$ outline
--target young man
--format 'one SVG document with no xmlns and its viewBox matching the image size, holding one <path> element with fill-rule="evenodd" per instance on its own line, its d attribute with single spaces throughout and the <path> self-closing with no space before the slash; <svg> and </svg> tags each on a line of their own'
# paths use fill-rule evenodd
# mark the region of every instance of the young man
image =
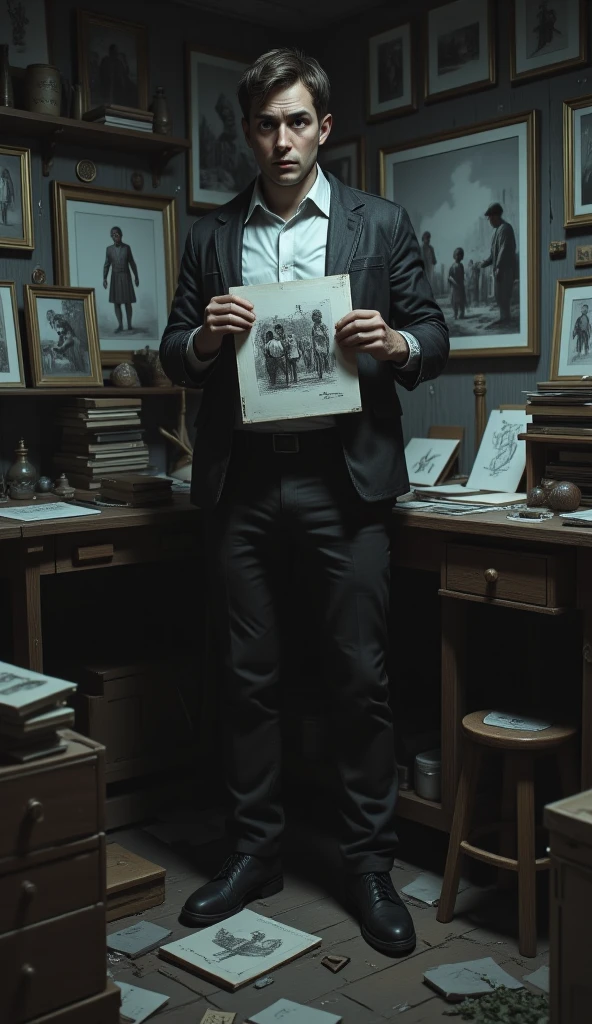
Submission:
<svg viewBox="0 0 592 1024">
<path fill-rule="evenodd" d="M 283 883 L 279 854 L 284 818 L 280 795 L 280 741 L 277 694 L 279 671 L 277 590 L 286 548 L 296 550 L 323 628 L 327 648 L 326 677 L 334 698 L 332 730 L 341 782 L 342 854 L 347 899 L 359 918 L 366 941 L 390 956 L 410 951 L 416 942 L 412 920 L 389 879 L 396 842 L 394 819 L 397 788 L 386 663 L 389 580 L 389 528 L 394 498 L 408 490 L 396 380 L 409 389 L 441 373 L 448 355 L 448 332 L 425 275 L 419 247 L 406 213 L 395 204 L 349 188 L 318 170 L 317 151 L 331 132 L 328 78 L 316 61 L 288 48 L 265 53 L 244 73 L 239 90 L 245 136 L 261 171 L 256 182 L 226 205 L 203 216 L 190 230 L 180 271 L 179 284 L 159 353 L 166 373 L 178 384 L 204 388 L 196 429 L 192 498 L 204 510 L 212 613 L 224 656 L 228 786 L 234 803 L 234 851 L 215 878 L 189 897 L 183 910 L 185 920 L 198 926 L 219 922 L 256 898 L 279 891 Z M 242 426 L 233 336 L 250 328 L 258 315 L 250 302 L 232 295 L 232 286 L 318 277 L 349 272 L 354 310 L 329 328 L 332 342 L 357 352 L 363 408 L 361 413 Z"/>
</svg>

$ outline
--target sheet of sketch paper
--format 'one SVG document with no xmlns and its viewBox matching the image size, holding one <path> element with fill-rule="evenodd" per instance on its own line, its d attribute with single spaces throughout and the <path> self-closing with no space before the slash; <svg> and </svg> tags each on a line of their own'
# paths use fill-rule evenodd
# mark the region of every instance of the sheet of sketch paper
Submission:
<svg viewBox="0 0 592 1024">
<path fill-rule="evenodd" d="M 335 342 L 335 323 L 352 309 L 349 275 L 336 275 L 328 277 L 234 288 L 232 293 L 246 298 L 253 303 L 256 321 L 250 331 L 235 337 L 243 423 L 247 423 L 359 412 L 361 405 L 356 354 L 344 353 Z"/>
</svg>

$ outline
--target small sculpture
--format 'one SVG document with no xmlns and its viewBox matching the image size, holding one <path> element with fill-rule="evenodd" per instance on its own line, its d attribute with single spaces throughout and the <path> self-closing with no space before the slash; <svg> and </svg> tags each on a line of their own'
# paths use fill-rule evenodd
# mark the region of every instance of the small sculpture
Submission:
<svg viewBox="0 0 592 1024">
<path fill-rule="evenodd" d="M 110 379 L 112 384 L 117 387 L 139 387 L 141 384 L 138 374 L 131 362 L 127 361 L 123 361 L 113 368 L 110 374 Z"/>
<path fill-rule="evenodd" d="M 561 481 L 556 483 L 549 493 L 548 500 L 549 505 L 554 511 L 561 512 L 571 512 L 577 510 L 581 501 L 581 492 L 578 486 L 573 483 L 566 481 Z"/>
<path fill-rule="evenodd" d="M 154 387 L 171 386 L 171 382 L 164 372 L 159 357 L 158 350 L 150 349 L 148 345 L 144 348 L 133 352 L 133 364 L 137 371 L 143 386 Z"/>
<path fill-rule="evenodd" d="M 63 501 L 68 501 L 75 497 L 75 488 L 70 485 L 66 476 L 63 472 L 55 482 L 53 489 L 53 493 L 60 497 Z"/>
<path fill-rule="evenodd" d="M 547 504 L 547 492 L 540 486 L 535 486 L 528 491 L 527 496 L 527 507 L 545 507 Z"/>
</svg>

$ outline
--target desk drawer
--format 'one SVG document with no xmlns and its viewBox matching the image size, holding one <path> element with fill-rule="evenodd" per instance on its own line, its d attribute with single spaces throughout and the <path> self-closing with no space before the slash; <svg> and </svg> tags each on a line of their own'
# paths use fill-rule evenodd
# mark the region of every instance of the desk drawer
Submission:
<svg viewBox="0 0 592 1024">
<path fill-rule="evenodd" d="M 22 928 L 99 903 L 102 897 L 102 874 L 104 870 L 104 859 L 97 840 L 97 848 L 47 863 L 38 863 L 17 872 L 12 872 L 0 877 L 0 934 Z M 104 845 L 104 836 L 100 841 Z"/>
<path fill-rule="evenodd" d="M 547 606 L 548 580 L 548 556 L 486 547 L 448 544 L 447 548 L 446 567 L 446 590 L 486 598 L 540 606 Z"/>
<path fill-rule="evenodd" d="M 136 527 L 131 529 L 92 531 L 70 535 L 57 535 L 56 540 L 56 572 L 66 572 L 108 566 L 114 566 L 196 556 L 199 552 L 199 539 L 197 528 Z"/>
<path fill-rule="evenodd" d="M 20 775 L 0 777 L 0 805 L 2 809 L 2 825 L 0 829 L 0 857 L 37 849 L 69 840 L 99 833 L 101 819 L 99 801 L 103 799 L 103 792 L 99 793 L 99 767 L 97 758 L 79 763 Z"/>
<path fill-rule="evenodd" d="M 105 990 L 105 916 L 104 905 L 100 904 L 31 927 L 11 932 L 0 938 L 0 962 L 2 966 L 2 984 L 0 988 L 0 1021 L 12 1024 L 19 1024 L 73 1002 L 87 998 Z"/>
</svg>

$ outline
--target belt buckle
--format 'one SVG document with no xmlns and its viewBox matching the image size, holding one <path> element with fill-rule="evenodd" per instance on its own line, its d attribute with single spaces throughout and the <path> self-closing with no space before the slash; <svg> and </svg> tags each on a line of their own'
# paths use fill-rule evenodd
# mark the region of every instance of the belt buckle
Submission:
<svg viewBox="0 0 592 1024">
<path fill-rule="evenodd" d="M 273 451 L 276 453 L 287 454 L 293 454 L 298 453 L 300 449 L 299 444 L 299 439 L 297 434 L 272 434 Z"/>
</svg>

